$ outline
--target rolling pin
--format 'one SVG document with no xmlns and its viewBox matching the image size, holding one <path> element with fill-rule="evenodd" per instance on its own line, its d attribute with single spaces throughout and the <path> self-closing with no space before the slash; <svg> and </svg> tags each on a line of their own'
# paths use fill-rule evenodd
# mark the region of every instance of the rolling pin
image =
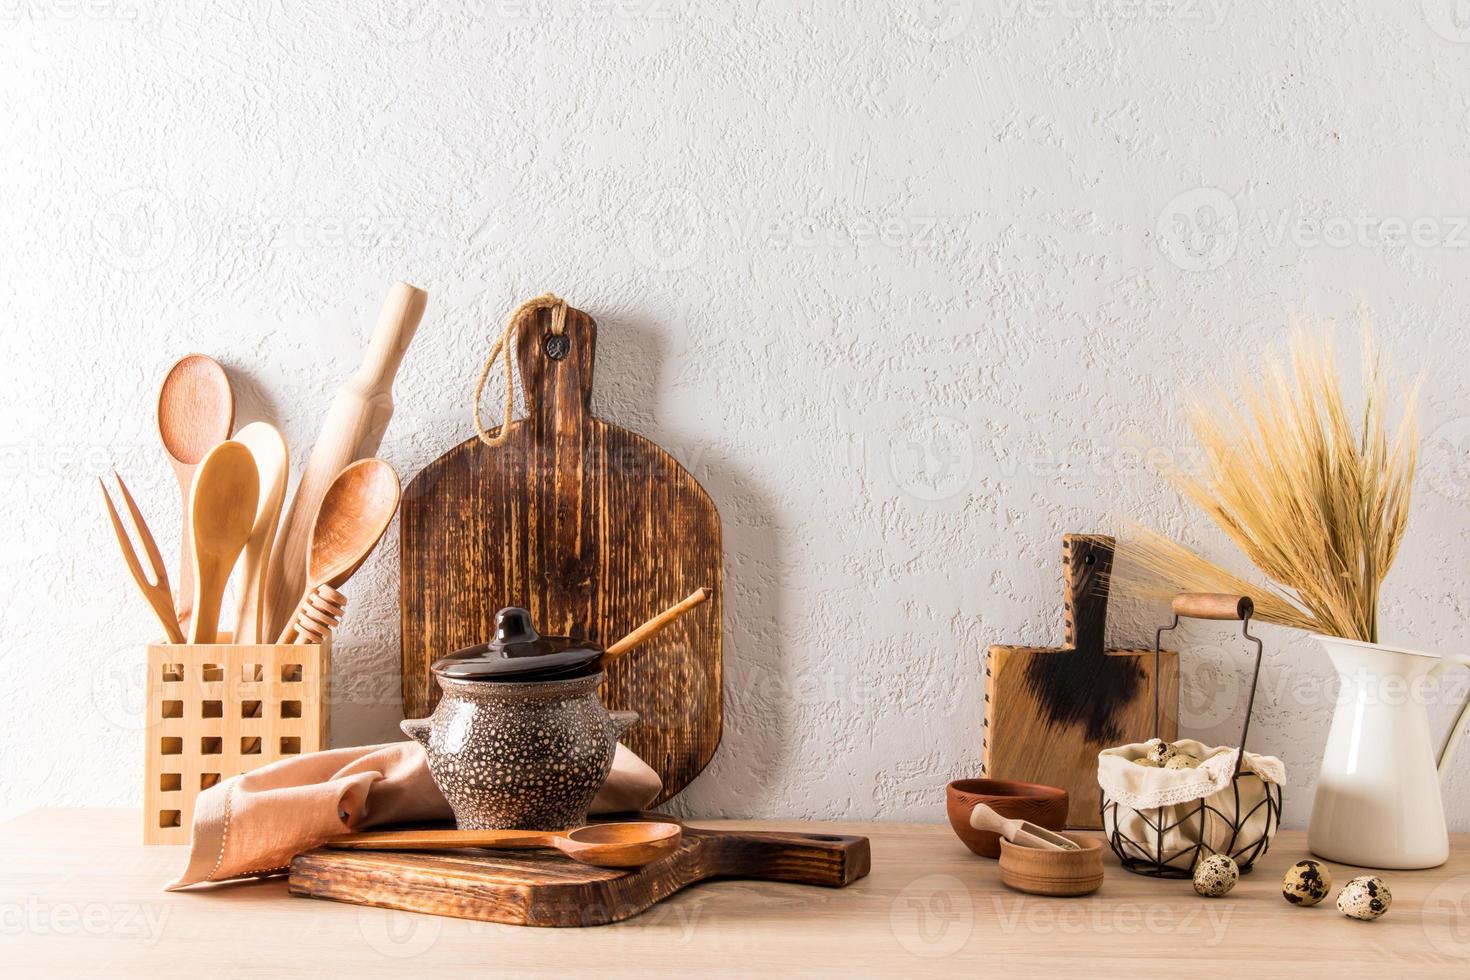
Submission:
<svg viewBox="0 0 1470 980">
<path fill-rule="evenodd" d="M 295 609 L 305 587 L 306 555 L 311 528 L 323 496 L 337 474 L 347 465 L 376 453 L 393 411 L 392 382 L 423 315 L 428 293 L 401 281 L 390 288 L 361 365 L 338 392 L 328 412 L 274 546 L 267 575 L 265 607 L 266 636 L 278 636 Z"/>
</svg>

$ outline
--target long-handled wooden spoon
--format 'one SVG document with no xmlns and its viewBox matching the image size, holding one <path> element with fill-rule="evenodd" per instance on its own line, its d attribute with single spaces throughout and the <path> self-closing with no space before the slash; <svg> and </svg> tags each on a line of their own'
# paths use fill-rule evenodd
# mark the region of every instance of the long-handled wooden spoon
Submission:
<svg viewBox="0 0 1470 980">
<path fill-rule="evenodd" d="M 194 590 L 189 500 L 195 471 L 206 454 L 218 444 L 230 438 L 234 416 L 234 396 L 227 377 L 219 364 L 204 354 L 191 354 L 176 362 L 165 377 L 157 400 L 157 426 L 164 450 L 178 481 L 183 508 L 179 578 L 176 607 L 181 627 L 187 632 L 190 622 Z"/>
<path fill-rule="evenodd" d="M 286 442 L 277 428 L 267 423 L 258 421 L 244 426 L 234 438 L 250 450 L 258 470 L 260 490 L 254 524 L 242 558 L 242 571 L 236 610 L 234 640 L 237 644 L 257 644 L 265 642 L 261 626 L 264 603 L 264 590 L 271 549 L 281 512 L 289 474 L 289 458 Z"/>
<path fill-rule="evenodd" d="M 213 448 L 200 462 L 189 499 L 189 516 L 193 531 L 194 612 L 189 635 L 191 643 L 216 643 L 220 607 L 229 575 L 251 535 L 258 504 L 259 478 L 255 460 L 248 448 L 239 442 L 226 441 Z"/>
<path fill-rule="evenodd" d="M 510 830 L 466 831 L 407 831 L 352 834 L 330 840 L 326 844 L 334 848 L 373 850 L 438 850 L 459 848 L 513 849 L 554 848 L 573 860 L 598 867 L 619 868 L 641 867 L 677 850 L 682 837 L 680 824 L 650 821 L 592 824 L 571 831 L 545 832 Z"/>
<path fill-rule="evenodd" d="M 363 564 L 387 529 L 396 513 L 401 490 L 398 477 L 390 465 L 379 458 L 368 458 L 351 464 L 339 472 L 323 496 L 312 527 L 307 564 L 307 587 L 279 638 L 277 643 L 306 642 L 298 635 L 297 617 L 323 583 L 338 590 Z"/>
<path fill-rule="evenodd" d="M 707 586 L 696 590 L 683 600 L 644 623 L 605 650 L 601 662 L 604 666 L 650 639 L 689 611 L 708 601 L 713 592 Z"/>
<path fill-rule="evenodd" d="M 980 803 L 971 811 L 970 824 L 975 829 L 996 833 L 1015 845 L 1046 850 L 1080 850 L 1079 845 L 1066 837 L 1035 824 L 1021 819 L 1007 819 L 986 804 Z"/>
</svg>

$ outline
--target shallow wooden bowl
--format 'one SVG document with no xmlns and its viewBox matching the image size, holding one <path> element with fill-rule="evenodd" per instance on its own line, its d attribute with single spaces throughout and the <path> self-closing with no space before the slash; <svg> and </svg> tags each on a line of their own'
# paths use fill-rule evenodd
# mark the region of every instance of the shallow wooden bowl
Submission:
<svg viewBox="0 0 1470 980">
<path fill-rule="evenodd" d="M 970 826 L 970 815 L 978 803 L 985 803 L 1006 819 L 1021 819 L 1058 832 L 1064 827 L 1069 807 L 1068 791 L 1057 787 L 1031 783 L 982 778 L 954 780 L 947 785 L 946 806 L 948 819 L 955 833 L 972 852 L 985 857 L 996 858 L 1000 856 L 1000 837 L 992 832 L 978 830 Z"/>
<path fill-rule="evenodd" d="M 1103 843 L 1102 839 L 1081 835 L 1065 834 L 1068 838 L 1079 844 L 1082 849 L 1077 851 L 1055 851 L 1018 846 L 1002 839 L 999 867 L 1002 881 L 1014 889 L 1031 894 L 1057 897 L 1086 895 L 1097 890 L 1103 882 Z"/>
</svg>

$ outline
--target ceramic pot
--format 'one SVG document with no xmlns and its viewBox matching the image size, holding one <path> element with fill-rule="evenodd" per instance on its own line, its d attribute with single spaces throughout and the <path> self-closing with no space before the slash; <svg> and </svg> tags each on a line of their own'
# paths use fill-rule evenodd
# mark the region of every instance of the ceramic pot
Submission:
<svg viewBox="0 0 1470 980">
<path fill-rule="evenodd" d="M 1068 812 L 1069 798 L 1066 790 L 1048 785 L 983 778 L 957 780 L 949 783 L 946 790 L 946 806 L 948 819 L 956 835 L 974 854 L 997 859 L 1001 853 L 999 836 L 992 832 L 978 830 L 970 826 L 971 814 L 978 803 L 985 803 L 1006 819 L 1022 819 L 1054 831 L 1063 830 Z"/>
<path fill-rule="evenodd" d="M 431 718 L 402 721 L 402 731 L 425 746 L 431 775 L 453 810 L 460 830 L 514 829 L 561 830 L 585 824 L 588 807 L 609 773 L 619 736 L 638 719 L 635 712 L 608 712 L 597 695 L 602 673 L 566 680 L 522 683 L 458 680 L 434 674 L 444 694 Z"/>
<path fill-rule="evenodd" d="M 1318 779 L 1307 847 L 1319 857 L 1351 865 L 1387 869 L 1420 869 L 1438 866 L 1448 860 L 1449 846 L 1439 778 L 1449 765 L 1456 736 L 1470 711 L 1468 698 L 1438 751 L 1433 747 L 1423 694 L 1427 683 L 1454 664 L 1470 666 L 1470 658 L 1438 656 L 1327 636 L 1317 636 L 1338 672 L 1341 685 Z"/>
</svg>

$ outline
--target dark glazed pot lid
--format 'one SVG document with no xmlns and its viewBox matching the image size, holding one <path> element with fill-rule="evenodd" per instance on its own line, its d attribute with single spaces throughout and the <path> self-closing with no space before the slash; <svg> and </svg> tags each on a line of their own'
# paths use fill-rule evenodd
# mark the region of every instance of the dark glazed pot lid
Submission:
<svg viewBox="0 0 1470 980">
<path fill-rule="evenodd" d="M 431 670 L 445 677 L 461 680 L 510 681 L 564 680 L 595 673 L 595 663 L 605 652 L 594 644 L 566 637 L 549 637 L 538 634 L 532 624 L 529 611 L 518 607 L 507 607 L 497 612 L 495 637 L 490 642 L 462 649 L 433 663 Z"/>
</svg>

